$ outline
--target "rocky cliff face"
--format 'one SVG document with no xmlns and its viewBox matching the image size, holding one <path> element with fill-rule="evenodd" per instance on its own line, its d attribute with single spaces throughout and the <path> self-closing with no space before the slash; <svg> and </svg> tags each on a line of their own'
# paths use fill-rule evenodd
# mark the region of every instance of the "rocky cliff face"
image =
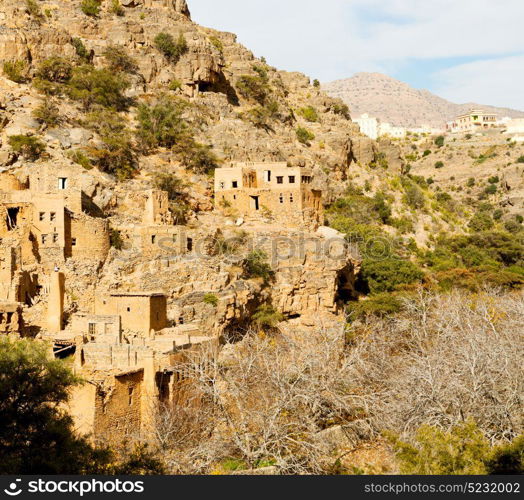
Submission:
<svg viewBox="0 0 524 500">
<path fill-rule="evenodd" d="M 344 191 L 349 176 L 374 160 L 381 146 L 358 133 L 343 102 L 326 95 L 304 75 L 276 70 L 237 42 L 235 34 L 219 32 L 193 23 L 186 0 L 121 0 L 118 14 L 109 1 L 102 1 L 99 15 L 85 15 L 80 0 L 38 1 L 36 12 L 22 1 L 4 0 L 0 6 L 0 60 L 20 65 L 21 78 L 15 82 L 5 70 L 0 79 L 0 167 L 25 181 L 32 169 L 58 164 L 79 179 L 90 214 L 108 219 L 112 227 L 139 225 L 142 215 L 132 195 L 152 187 L 154 175 L 160 172 L 176 175 L 183 182 L 191 226 L 203 239 L 216 238 L 218 231 L 232 224 L 231 218 L 212 215 L 212 179 L 190 170 L 186 162 L 162 147 L 146 153 L 136 149 L 137 172 L 131 179 L 119 180 L 102 170 L 77 163 L 75 154 L 91 151 L 103 142 L 98 127 L 86 124 L 87 113 L 82 104 L 63 95 L 50 98 L 58 105 L 61 118 L 59 124 L 45 125 L 33 115 L 46 97 L 33 85 L 42 62 L 58 56 L 76 66 L 88 63 L 99 69 L 107 65 L 105 50 L 117 47 L 131 59 L 137 68 L 128 75 L 130 83 L 126 96 L 134 102 L 127 111 L 115 115 L 128 130 L 135 128 L 138 104 L 153 102 L 164 94 L 180 100 L 186 107 L 184 118 L 192 125 L 196 140 L 214 153 L 219 165 L 228 161 L 286 161 L 291 165 L 313 167 L 316 187 L 323 190 L 326 204 Z M 176 324 L 183 317 L 185 323 L 218 335 L 247 320 L 257 306 L 269 300 L 287 318 L 303 319 L 306 325 L 319 317 L 336 317 L 342 295 L 351 294 L 359 260 L 348 253 L 333 259 L 308 253 L 274 261 L 275 280 L 270 289 L 255 281 L 242 277 L 242 256 L 224 261 L 223 257 L 201 255 L 188 259 L 149 258 L 133 247 L 118 251 L 113 249 L 106 263 L 92 266 L 68 261 L 65 267 L 68 311 L 90 310 L 96 290 L 101 288 L 155 291 L 164 290 L 169 298 L 169 317 Z M 45 144 L 46 154 L 36 161 L 14 153 L 8 141 L 12 135 L 32 136 Z M 186 41 L 176 61 L 167 59 L 154 42 L 160 32 Z M 248 236 L 265 234 L 269 241 L 299 238 L 291 229 L 243 226 Z M 243 92 L 241 82 L 250 79 L 263 87 L 264 100 Z M 402 161 L 397 151 L 385 149 L 392 168 L 400 169 Z M 310 140 L 298 140 L 297 129 L 307 129 Z M 216 307 L 203 302 L 204 295 L 216 295 Z M 315 245 L 323 239 L 320 235 L 310 234 Z M 33 316 L 38 320 L 38 307 Z"/>
</svg>

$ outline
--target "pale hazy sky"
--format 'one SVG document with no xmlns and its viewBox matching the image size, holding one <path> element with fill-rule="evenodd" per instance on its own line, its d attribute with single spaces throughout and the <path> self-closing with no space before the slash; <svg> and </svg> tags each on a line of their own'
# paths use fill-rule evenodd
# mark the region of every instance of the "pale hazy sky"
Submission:
<svg viewBox="0 0 524 500">
<path fill-rule="evenodd" d="M 282 69 L 300 71 L 323 82 L 352 76 L 356 72 L 362 71 L 386 73 L 419 88 L 425 88 L 455 102 L 475 102 L 524 109 L 524 0 L 188 0 L 194 22 L 238 34 L 239 40 L 257 55 L 266 57 L 268 63 Z"/>
</svg>

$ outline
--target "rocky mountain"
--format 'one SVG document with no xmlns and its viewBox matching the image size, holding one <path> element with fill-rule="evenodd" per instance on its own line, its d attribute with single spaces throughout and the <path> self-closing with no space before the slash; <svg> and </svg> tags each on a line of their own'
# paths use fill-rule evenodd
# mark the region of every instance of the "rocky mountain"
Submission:
<svg viewBox="0 0 524 500">
<path fill-rule="evenodd" d="M 426 124 L 436 127 L 441 127 L 456 116 L 473 108 L 480 108 L 497 113 L 500 117 L 507 116 L 514 118 L 524 117 L 524 112 L 506 108 L 501 108 L 473 103 L 456 104 L 448 101 L 426 90 L 416 89 L 405 83 L 383 74 L 377 73 L 357 73 L 353 77 L 324 84 L 323 89 L 331 96 L 342 99 L 351 109 L 351 113 L 355 116 L 366 113 L 398 126 L 414 127 Z"/>
</svg>

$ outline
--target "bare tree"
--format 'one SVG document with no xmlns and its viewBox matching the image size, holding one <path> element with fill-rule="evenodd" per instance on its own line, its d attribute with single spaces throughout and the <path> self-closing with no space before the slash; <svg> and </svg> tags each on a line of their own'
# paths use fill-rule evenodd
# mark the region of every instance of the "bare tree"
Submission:
<svg viewBox="0 0 524 500">
<path fill-rule="evenodd" d="M 522 293 L 500 294 L 493 292 L 470 294 L 456 291 L 449 294 L 435 295 L 420 291 L 416 298 L 406 301 L 404 313 L 392 319 L 375 319 L 354 328 L 357 339 L 350 354 L 355 382 L 366 392 L 367 410 L 376 430 L 387 429 L 410 436 L 421 424 L 432 424 L 446 429 L 468 418 L 473 418 L 492 441 L 512 438 L 523 431 L 523 403 L 524 375 L 522 365 L 524 349 L 524 297 Z"/>
</svg>

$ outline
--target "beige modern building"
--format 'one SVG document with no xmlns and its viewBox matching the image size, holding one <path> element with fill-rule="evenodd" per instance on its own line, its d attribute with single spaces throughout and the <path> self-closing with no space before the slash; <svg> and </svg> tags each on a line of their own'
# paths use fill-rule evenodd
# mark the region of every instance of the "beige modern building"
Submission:
<svg viewBox="0 0 524 500">
<path fill-rule="evenodd" d="M 313 177 L 312 170 L 300 167 L 290 167 L 284 162 L 276 163 L 238 163 L 229 168 L 220 168 L 215 170 L 215 207 L 219 210 L 233 208 L 241 215 L 245 217 L 261 215 L 269 215 L 277 219 L 284 219 L 289 223 L 310 223 L 317 224 L 322 221 L 323 208 L 321 191 L 312 187 Z"/>
<path fill-rule="evenodd" d="M 466 113 L 458 116 L 452 121 L 447 123 L 447 131 L 453 133 L 475 132 L 499 126 L 496 113 L 490 113 L 480 109 L 474 109 Z"/>
</svg>

